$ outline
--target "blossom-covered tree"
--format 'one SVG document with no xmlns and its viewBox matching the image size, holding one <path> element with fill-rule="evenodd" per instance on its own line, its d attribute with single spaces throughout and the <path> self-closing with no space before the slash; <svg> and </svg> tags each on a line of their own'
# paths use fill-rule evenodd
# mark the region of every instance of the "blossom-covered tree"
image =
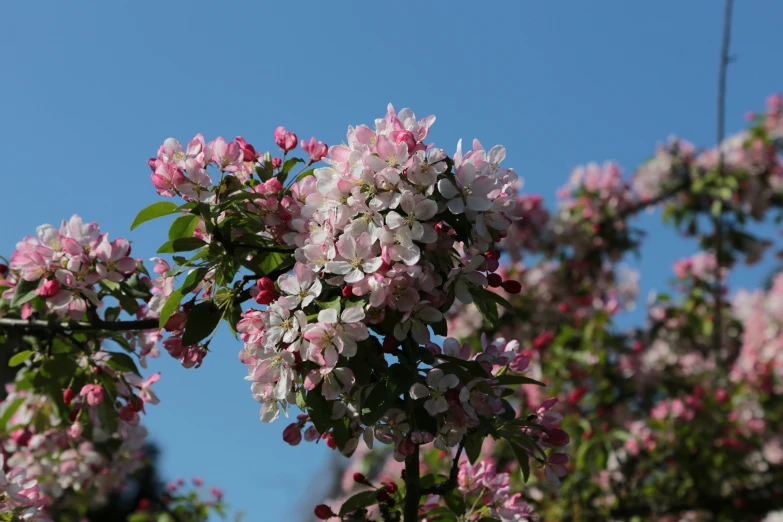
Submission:
<svg viewBox="0 0 783 522">
<path fill-rule="evenodd" d="M 3 508 L 12 517 L 45 521 L 58 499 L 73 491 L 98 504 L 138 468 L 147 430 L 140 423 L 146 408 L 160 402 L 153 389 L 160 374 L 140 375 L 163 349 L 187 368 L 201 367 L 222 321 L 242 343 L 238 360 L 246 366 L 251 395 L 261 404 L 260 419 L 267 423 L 291 416 L 282 434 L 284 442 L 319 441 L 349 457 L 360 447 L 388 446 L 395 460 L 405 465 L 405 476 L 350 498 L 339 509 L 313 503 L 318 518 L 361 519 L 369 506 L 378 506 L 385 520 L 417 520 L 422 499 L 437 493 L 445 510 L 457 496 L 457 466 L 463 451 L 475 462 L 488 436 L 509 446 L 525 470 L 532 461 L 545 464 L 568 439 L 553 419 L 541 424 L 532 412 L 516 411 L 508 400 L 518 388 L 544 385 L 524 374 L 530 360 L 517 340 L 489 335 L 477 355 L 453 348 L 446 314 L 472 303 L 492 322 L 500 308 L 513 306 L 490 287 L 499 276 L 498 248 L 517 219 L 519 178 L 514 171 L 501 166 L 506 150 L 500 145 L 487 150 L 477 141 L 465 152 L 460 141 L 453 156 L 426 141 L 435 116 L 418 119 L 409 108 L 398 112 L 389 104 L 387 114 L 370 126 L 349 127 L 345 143 L 331 148 L 313 138 L 306 142 L 281 126 L 272 135 L 282 157 L 259 153 L 244 138 L 207 140 L 199 134 L 186 145 L 167 138 L 149 163 L 152 183 L 160 196 L 176 199 L 156 202 L 139 212 L 131 228 L 163 216 L 173 216 L 168 236 L 150 272 L 132 253 L 129 240 L 109 236 L 77 215 L 57 226 L 45 225 L 19 243 L 3 269 L 0 324 L 8 342 L 18 343 L 9 365 L 20 368 L 0 409 L 4 453 Z M 420 475 L 420 447 L 430 445 L 452 455 L 453 471 L 442 481 Z M 532 508 L 514 490 L 498 488 L 494 517 L 529 517 Z M 288 156 L 300 144 L 308 159 Z M 513 281 L 501 282 L 511 293 L 520 289 Z"/>
</svg>

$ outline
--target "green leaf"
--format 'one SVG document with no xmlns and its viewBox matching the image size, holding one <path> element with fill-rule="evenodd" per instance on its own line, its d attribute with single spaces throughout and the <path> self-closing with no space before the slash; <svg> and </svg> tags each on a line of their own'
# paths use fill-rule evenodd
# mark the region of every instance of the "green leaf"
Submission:
<svg viewBox="0 0 783 522">
<path fill-rule="evenodd" d="M 334 421 L 334 425 L 332 431 L 338 450 L 342 452 L 351 437 L 350 421 L 347 416 Z"/>
<path fill-rule="evenodd" d="M 522 446 L 512 441 L 509 441 L 509 444 L 520 466 L 523 476 L 525 482 L 527 482 L 529 478 L 530 472 L 529 455 Z"/>
<path fill-rule="evenodd" d="M 258 264 L 258 267 L 262 274 L 269 274 L 281 268 L 286 263 L 293 259 L 291 255 L 278 252 L 268 252 Z"/>
<path fill-rule="evenodd" d="M 192 237 L 195 230 L 200 220 L 199 216 L 191 214 L 186 214 L 188 215 L 181 216 L 175 219 L 170 228 L 168 234 L 169 241 L 174 239 Z"/>
<path fill-rule="evenodd" d="M 166 201 L 163 201 L 154 203 L 143 209 L 138 213 L 131 226 L 131 231 L 139 225 L 147 221 L 160 217 L 178 212 L 179 208 L 174 203 Z"/>
<path fill-rule="evenodd" d="M 159 328 L 164 328 L 166 323 L 171 316 L 177 309 L 183 298 L 182 287 L 173 291 L 166 301 L 161 310 L 159 321 Z"/>
<path fill-rule="evenodd" d="M 16 354 L 10 358 L 8 365 L 10 367 L 15 367 L 20 365 L 24 363 L 27 359 L 31 357 L 34 352 L 31 350 L 25 350 Z"/>
<path fill-rule="evenodd" d="M 117 371 L 125 373 L 130 372 L 140 375 L 139 371 L 134 360 L 127 354 L 118 352 L 109 352 L 109 358 L 107 362 L 108 366 Z"/>
<path fill-rule="evenodd" d="M 325 301 L 315 300 L 316 303 L 323 309 L 335 309 L 339 314 L 341 311 L 341 298 L 342 297 L 338 296 L 329 301 Z"/>
<path fill-rule="evenodd" d="M 487 294 L 491 293 L 482 288 L 471 288 L 471 293 L 474 299 L 474 303 L 481 314 L 486 324 L 492 326 L 498 323 L 498 314 L 496 302 L 490 298 Z"/>
<path fill-rule="evenodd" d="M 300 158 L 295 158 L 293 157 L 286 160 L 283 165 L 281 171 L 277 176 L 280 183 L 284 184 L 290 172 L 296 164 L 300 163 L 304 163 L 304 160 Z"/>
<path fill-rule="evenodd" d="M 111 322 L 116 321 L 120 313 L 120 307 L 110 307 L 105 310 L 104 315 L 104 320 Z"/>
<path fill-rule="evenodd" d="M 444 337 L 448 336 L 448 331 L 447 322 L 445 317 L 440 321 L 430 325 L 434 333 L 439 336 Z"/>
<path fill-rule="evenodd" d="M 343 517 L 357 510 L 371 506 L 378 502 L 377 497 L 378 491 L 372 490 L 358 493 L 349 498 L 341 507 L 339 514 L 342 518 Z"/>
<path fill-rule="evenodd" d="M 98 417 L 104 431 L 108 433 L 112 433 L 116 430 L 118 423 L 118 416 L 108 397 L 105 397 L 103 401 L 98 407 Z"/>
<path fill-rule="evenodd" d="M 182 338 L 182 345 L 189 346 L 195 345 L 210 335 L 218 325 L 221 319 L 220 311 L 214 303 L 210 301 L 205 301 L 196 305 L 188 312 L 186 322 L 185 329 Z"/>
<path fill-rule="evenodd" d="M 172 240 L 165 243 L 158 249 L 157 253 L 171 253 L 189 251 L 195 250 L 207 245 L 202 239 L 191 237 L 185 237 Z"/>
<path fill-rule="evenodd" d="M 382 380 L 375 385 L 361 405 L 362 409 L 362 421 L 368 426 L 375 424 L 391 406 L 397 397 L 393 395 L 394 389 L 390 390 L 386 380 Z"/>
<path fill-rule="evenodd" d="M 208 271 L 208 269 L 203 267 L 198 269 L 191 271 L 185 279 L 181 287 L 173 291 L 162 308 L 160 316 L 159 327 L 163 328 L 168 320 L 175 311 L 186 294 L 193 290 L 202 280 Z"/>
<path fill-rule="evenodd" d="M 480 432 L 474 432 L 468 436 L 465 442 L 465 448 L 466 454 L 471 464 L 474 464 L 479 458 L 484 440 L 484 436 L 482 436 Z"/>
<path fill-rule="evenodd" d="M 515 310 L 514 306 L 510 304 L 507 300 L 500 295 L 494 292 L 488 290 L 484 290 L 484 295 L 487 300 L 495 302 L 497 304 L 502 306 L 509 311 L 513 312 Z"/>
<path fill-rule="evenodd" d="M 450 510 L 457 515 L 461 516 L 465 514 L 466 510 L 466 506 L 463 498 L 457 489 L 454 489 L 442 497 Z"/>
<path fill-rule="evenodd" d="M 0 430 L 6 430 L 6 425 L 26 399 L 25 397 L 19 397 L 10 403 L 3 403 L 2 406 L 4 406 L 2 416 L 0 416 Z"/>
<path fill-rule="evenodd" d="M 428 521 L 437 522 L 458 522 L 457 516 L 446 507 L 439 507 L 434 509 L 427 512 L 426 515 Z"/>
<path fill-rule="evenodd" d="M 36 296 L 35 292 L 39 286 L 40 280 L 32 281 L 27 281 L 23 279 L 20 279 L 17 285 L 13 296 L 10 302 L 10 307 L 18 307 L 31 300 Z"/>
<path fill-rule="evenodd" d="M 332 405 L 322 396 L 322 383 L 315 388 L 307 393 L 306 398 L 306 404 L 310 418 L 319 433 L 325 433 L 331 428 L 332 422 L 331 417 Z"/>
<path fill-rule="evenodd" d="M 304 387 L 297 389 L 296 396 L 296 404 L 302 411 L 306 411 L 307 406 L 306 401 L 306 395 Z"/>
<path fill-rule="evenodd" d="M 296 178 L 296 182 L 298 182 L 306 178 L 306 177 L 314 175 L 314 168 L 313 168 L 306 170 L 299 174 L 300 175 Z"/>
<path fill-rule="evenodd" d="M 546 384 L 528 377 L 520 375 L 504 374 L 496 378 L 498 384 L 503 385 L 533 384 L 544 387 L 546 386 Z"/>
<path fill-rule="evenodd" d="M 420 482 L 421 488 L 426 489 L 432 488 L 437 486 L 447 481 L 449 478 L 441 474 L 428 474 L 421 477 Z"/>
</svg>

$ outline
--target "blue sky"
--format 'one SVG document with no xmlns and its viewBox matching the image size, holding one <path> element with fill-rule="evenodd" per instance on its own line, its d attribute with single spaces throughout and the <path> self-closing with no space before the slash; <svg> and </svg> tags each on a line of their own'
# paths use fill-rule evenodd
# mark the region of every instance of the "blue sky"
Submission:
<svg viewBox="0 0 783 522">
<path fill-rule="evenodd" d="M 134 254 L 148 259 L 165 239 L 165 222 L 147 224 L 131 233 L 128 226 L 139 209 L 158 199 L 150 183 L 146 161 L 169 135 L 186 142 L 199 131 L 208 138 L 243 136 L 261 150 L 271 147 L 273 129 L 280 124 L 304 137 L 315 136 L 331 145 L 342 140 L 348 124 L 368 123 L 385 113 L 386 103 L 412 108 L 418 116 L 437 114 L 432 140 L 452 152 L 458 138 L 479 138 L 486 147 L 501 142 L 509 151 L 507 163 L 526 179 L 525 190 L 552 197 L 574 166 L 590 161 L 618 160 L 627 172 L 652 153 L 655 143 L 674 133 L 704 146 L 714 142 L 716 76 L 722 8 L 717 0 L 637 2 L 487 2 L 443 1 L 383 3 L 357 2 L 188 2 L 15 2 L 4 4 L 0 48 L 0 155 L 3 159 L 0 251 L 9 255 L 16 241 L 44 222 L 55 223 L 76 213 L 100 223 L 105 231 L 134 240 Z M 329 477 L 323 469 L 331 452 L 323 445 L 286 446 L 279 437 L 284 424 L 263 425 L 236 356 L 240 347 L 228 334 L 221 336 L 201 370 L 184 370 L 165 355 L 152 365 L 164 373 L 158 389 L 162 404 L 150 409 L 147 425 L 163 449 L 162 468 L 167 477 L 200 475 L 226 490 L 228 502 L 250 512 L 249 521 L 289 521 L 318 502 L 311 492 Z M 761 109 L 766 95 L 783 88 L 783 71 L 779 66 L 783 2 L 738 2 L 729 85 L 728 130 L 739 130 L 745 110 Z M 659 227 L 656 215 L 641 218 L 651 235 L 641 263 L 643 294 L 669 277 L 670 261 L 693 248 Z M 759 274 L 749 272 L 738 282 L 753 281 Z"/>
</svg>

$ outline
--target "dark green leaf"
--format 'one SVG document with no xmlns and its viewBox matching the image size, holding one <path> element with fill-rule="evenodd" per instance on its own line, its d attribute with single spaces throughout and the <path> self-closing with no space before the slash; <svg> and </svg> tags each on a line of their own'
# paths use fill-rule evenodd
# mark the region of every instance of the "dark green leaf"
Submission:
<svg viewBox="0 0 783 522">
<path fill-rule="evenodd" d="M 34 298 L 36 296 L 35 292 L 39 286 L 40 280 L 32 281 L 27 281 L 23 279 L 20 279 L 17 285 L 13 296 L 10 302 L 10 307 L 16 307 L 20 306 Z"/>
<path fill-rule="evenodd" d="M 342 506 L 340 510 L 339 515 L 343 517 L 359 509 L 365 508 L 376 504 L 378 491 L 373 490 L 358 493 L 349 498 Z"/>
<path fill-rule="evenodd" d="M 182 338 L 182 345 L 189 346 L 195 345 L 210 335 L 218 325 L 221 319 L 220 311 L 215 304 L 210 301 L 197 304 L 188 312 L 186 322 L 185 329 Z"/>
<path fill-rule="evenodd" d="M 522 375 L 504 374 L 502 375 L 496 378 L 496 379 L 500 385 L 509 385 L 528 384 L 532 384 L 544 387 L 546 386 L 546 384 L 528 377 Z"/>
<path fill-rule="evenodd" d="M 109 352 L 109 358 L 107 361 L 108 366 L 119 372 L 131 372 L 140 375 L 139 371 L 134 360 L 127 354 L 118 352 Z"/>
<path fill-rule="evenodd" d="M 490 298 L 487 294 L 492 293 L 482 288 L 475 287 L 470 290 L 474 300 L 474 303 L 481 314 L 486 324 L 490 326 L 496 325 L 498 320 L 498 314 L 496 302 Z"/>
<path fill-rule="evenodd" d="M 139 225 L 147 221 L 163 216 L 172 214 L 179 211 L 178 207 L 174 203 L 166 201 L 163 201 L 154 203 L 143 209 L 138 213 L 131 226 L 131 231 Z"/>
<path fill-rule="evenodd" d="M 174 240 L 180 238 L 185 238 L 192 237 L 195 230 L 200 220 L 199 216 L 191 214 L 186 214 L 188 215 L 181 216 L 175 219 L 170 228 L 168 234 L 169 240 Z"/>
<path fill-rule="evenodd" d="M 98 416 L 102 429 L 108 433 L 112 433 L 116 430 L 118 423 L 118 416 L 108 397 L 105 397 L 102 403 L 98 407 Z"/>
<path fill-rule="evenodd" d="M 530 473 L 529 454 L 525 451 L 523 447 L 513 441 L 509 441 L 509 444 L 518 462 L 523 475 L 524 481 L 527 482 L 529 478 Z"/>
<path fill-rule="evenodd" d="M 9 367 L 15 367 L 23 364 L 26 360 L 32 356 L 34 352 L 31 350 L 26 350 L 18 353 L 11 357 L 8 364 Z"/>
<path fill-rule="evenodd" d="M 191 237 L 187 237 L 185 238 L 180 238 L 169 241 L 165 243 L 158 249 L 157 253 L 171 253 L 189 251 L 195 250 L 206 245 L 206 244 L 202 239 Z"/>
<path fill-rule="evenodd" d="M 480 432 L 476 431 L 468 436 L 465 442 L 465 448 L 466 454 L 471 464 L 474 464 L 479 458 L 484 440 L 484 436 Z"/>
<path fill-rule="evenodd" d="M 448 336 L 448 331 L 447 322 L 445 317 L 440 321 L 430 325 L 434 333 L 439 336 L 444 337 Z"/>
<path fill-rule="evenodd" d="M 515 309 L 507 300 L 500 295 L 496 293 L 489 290 L 485 290 L 484 295 L 488 301 L 493 301 L 502 306 L 509 311 L 514 311 Z"/>
<path fill-rule="evenodd" d="M 331 419 L 332 405 L 322 396 L 322 384 L 319 384 L 317 387 L 307 393 L 306 398 L 306 402 L 310 418 L 318 432 L 322 434 L 327 432 L 331 427 L 332 420 Z"/>
<path fill-rule="evenodd" d="M 447 481 L 449 477 L 439 474 L 428 474 L 421 477 L 420 482 L 421 488 L 427 489 L 432 488 L 441 484 Z"/>
<path fill-rule="evenodd" d="M 454 489 L 442 497 L 450 510 L 457 515 L 461 516 L 465 514 L 466 510 L 466 506 L 463 498 L 457 489 Z"/>
</svg>

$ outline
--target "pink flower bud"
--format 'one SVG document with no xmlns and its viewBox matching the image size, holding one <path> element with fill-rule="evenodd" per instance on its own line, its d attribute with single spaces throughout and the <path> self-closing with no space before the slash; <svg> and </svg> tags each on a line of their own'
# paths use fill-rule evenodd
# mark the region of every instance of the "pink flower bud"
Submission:
<svg viewBox="0 0 783 522">
<path fill-rule="evenodd" d="M 280 169 L 282 165 L 282 159 L 277 157 L 276 157 L 272 159 L 272 165 L 274 169 Z"/>
<path fill-rule="evenodd" d="M 71 424 L 67 430 L 67 433 L 71 438 L 76 439 L 80 438 L 82 434 L 83 430 L 83 426 L 78 423 Z"/>
<path fill-rule="evenodd" d="M 283 432 L 283 440 L 289 444 L 295 446 L 299 444 L 302 440 L 302 435 L 301 430 L 297 423 L 292 423 L 285 428 Z"/>
<path fill-rule="evenodd" d="M 408 152 L 411 153 L 415 149 L 416 145 L 416 140 L 413 134 L 409 131 L 405 130 L 406 131 L 400 131 L 396 134 L 395 139 L 396 144 L 407 143 Z"/>
<path fill-rule="evenodd" d="M 39 294 L 41 297 L 48 298 L 55 296 L 59 292 L 60 288 L 60 283 L 56 280 L 48 280 L 43 284 L 39 290 Z"/>
<path fill-rule="evenodd" d="M 254 162 L 258 155 L 255 150 L 253 146 L 249 144 L 241 137 L 237 137 L 235 141 L 238 143 L 243 153 L 243 160 L 246 162 Z"/>
<path fill-rule="evenodd" d="M 505 280 L 501 285 L 504 290 L 510 294 L 520 294 L 522 287 L 520 282 L 512 280 Z"/>
<path fill-rule="evenodd" d="M 275 143 L 282 149 L 286 152 L 293 150 L 297 145 L 298 139 L 295 133 L 290 132 L 286 131 L 285 127 L 280 126 L 275 130 L 274 135 Z"/>
<path fill-rule="evenodd" d="M 222 499 L 224 494 L 223 491 L 216 487 L 212 487 L 211 489 L 210 487 L 210 493 L 215 499 L 220 500 Z"/>
<path fill-rule="evenodd" d="M 202 486 L 204 482 L 203 478 L 199 477 L 193 477 L 192 480 L 193 485 L 197 487 L 201 487 Z"/>
<path fill-rule="evenodd" d="M 74 391 L 70 388 L 68 388 L 64 390 L 63 395 L 63 401 L 66 406 L 71 404 L 75 396 Z"/>
<path fill-rule="evenodd" d="M 258 290 L 255 300 L 258 304 L 267 305 L 274 301 L 276 297 L 276 293 L 273 281 L 268 276 L 260 279 L 255 283 Z"/>
<path fill-rule="evenodd" d="M 300 145 L 303 150 L 310 155 L 310 162 L 313 163 L 319 161 L 328 154 L 328 146 L 324 143 L 320 141 L 316 141 L 315 137 L 312 137 L 309 142 L 302 140 Z"/>
<path fill-rule="evenodd" d="M 346 298 L 350 298 L 353 294 L 352 287 L 349 285 L 347 285 L 342 288 L 341 292 L 342 296 Z"/>
<path fill-rule="evenodd" d="M 317 519 L 326 520 L 335 516 L 336 516 L 330 507 L 324 504 L 316 506 L 314 513 Z"/>
</svg>

